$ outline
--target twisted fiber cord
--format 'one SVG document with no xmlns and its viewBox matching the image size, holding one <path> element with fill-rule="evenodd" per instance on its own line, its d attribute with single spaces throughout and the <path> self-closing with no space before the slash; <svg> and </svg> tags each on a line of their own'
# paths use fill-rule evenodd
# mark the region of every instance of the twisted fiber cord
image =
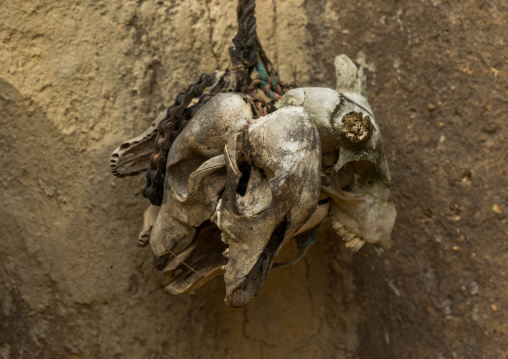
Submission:
<svg viewBox="0 0 508 359">
<path fill-rule="evenodd" d="M 256 66 L 262 66 L 265 70 L 267 76 L 271 81 L 261 89 L 267 93 L 272 91 L 280 96 L 290 87 L 281 81 L 275 69 L 262 48 L 256 33 L 257 25 L 255 15 L 255 0 L 239 0 L 237 10 L 238 32 L 233 40 L 234 46 L 229 49 L 231 64 L 225 73 L 213 87 L 209 94 L 203 95 L 206 88 L 212 86 L 215 80 L 215 74 L 202 74 L 196 83 L 192 84 L 184 91 L 178 94 L 174 103 L 168 108 L 166 118 L 158 125 L 158 133 L 155 140 L 154 151 L 150 159 L 150 166 L 146 175 L 147 182 L 141 194 L 154 205 L 161 206 L 163 198 L 164 180 L 166 169 L 167 156 L 172 143 L 176 137 L 180 133 L 197 110 L 203 106 L 216 93 L 234 92 L 252 95 L 255 90 L 252 85 L 251 75 Z M 274 110 L 273 103 L 264 105 L 270 112 Z M 189 104 L 195 98 L 199 98 L 198 103 L 188 108 Z M 256 84 L 261 83 L 255 79 Z"/>
<path fill-rule="evenodd" d="M 147 182 L 142 191 L 142 195 L 150 200 L 153 205 L 159 206 L 162 204 L 163 194 L 164 177 L 166 168 L 167 155 L 172 143 L 175 127 L 179 126 L 179 133 L 183 128 L 182 120 L 184 113 L 190 114 L 195 112 L 195 108 L 202 106 L 207 98 L 203 97 L 197 104 L 188 109 L 186 108 L 194 98 L 202 96 L 205 89 L 213 84 L 215 78 L 214 74 L 205 74 L 200 76 L 197 82 L 188 87 L 187 90 L 178 94 L 173 105 L 168 108 L 166 116 L 161 122 L 158 127 L 158 133 L 155 140 L 154 151 L 150 159 L 150 167 L 147 172 L 146 176 Z"/>
</svg>

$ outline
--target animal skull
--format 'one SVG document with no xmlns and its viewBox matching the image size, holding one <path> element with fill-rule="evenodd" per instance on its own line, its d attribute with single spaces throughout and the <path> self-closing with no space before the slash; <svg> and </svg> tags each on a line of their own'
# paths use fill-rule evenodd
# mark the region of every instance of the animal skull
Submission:
<svg viewBox="0 0 508 359">
<path fill-rule="evenodd" d="M 221 273 L 221 266 L 227 262 L 220 254 L 227 248 L 220 240 L 220 233 L 213 229 L 213 224 L 209 222 L 216 209 L 217 203 L 226 183 L 226 164 L 224 154 L 224 144 L 232 135 L 241 131 L 244 126 L 248 126 L 253 117 L 251 105 L 240 94 L 219 94 L 202 107 L 175 140 L 169 151 L 166 171 L 164 196 L 160 211 L 154 226 L 150 243 L 156 259 L 156 267 L 162 271 L 161 286 L 173 295 L 189 291 L 198 283 Z M 207 253 L 202 250 L 202 242 L 214 247 L 214 253 Z M 203 232 L 213 233 L 208 239 Z M 206 266 L 199 265 L 202 261 Z"/>
<path fill-rule="evenodd" d="M 366 241 L 387 250 L 391 244 L 390 237 L 396 214 L 394 204 L 388 202 L 390 176 L 382 148 L 380 132 L 366 97 L 365 76 L 344 54 L 336 58 L 337 89 L 315 88 L 299 88 L 288 91 L 277 104 L 277 112 L 256 119 L 255 108 L 247 95 L 228 93 L 216 95 L 198 111 L 174 141 L 168 154 L 162 207 L 150 206 L 146 211 L 144 224 L 139 237 L 140 246 L 150 242 L 157 268 L 162 271 L 160 282 L 162 288 L 172 294 L 189 292 L 216 276 L 223 275 L 226 283 L 226 303 L 232 306 L 243 306 L 258 293 L 281 247 L 296 235 L 314 228 L 330 213 L 334 229 L 353 251 L 359 250 Z M 166 116 L 164 111 L 145 133 L 119 147 L 112 155 L 112 168 L 117 176 L 135 174 L 148 167 L 147 143 L 152 143 L 156 133 L 156 124 Z"/>
<path fill-rule="evenodd" d="M 282 98 L 276 107 L 281 108 L 288 106 L 302 106 L 309 114 L 319 133 L 322 143 L 322 192 L 332 199 L 331 211 L 333 225 L 339 235 L 347 242 L 346 246 L 358 251 L 366 241 L 385 249 L 391 246 L 390 234 L 393 228 L 396 212 L 393 203 L 387 202 L 389 194 L 387 186 L 390 180 L 389 170 L 384 156 L 379 128 L 366 97 L 365 78 L 362 69 L 358 70 L 351 60 L 344 54 L 335 59 L 337 74 L 337 90 L 322 88 L 299 88 L 288 91 Z"/>
<path fill-rule="evenodd" d="M 226 146 L 227 181 L 225 191 L 218 208 L 216 222 L 228 247 L 225 253 L 229 260 L 225 267 L 226 303 L 231 306 L 238 307 L 244 305 L 257 294 L 265 280 L 281 247 L 293 237 L 315 211 L 320 192 L 320 154 L 319 136 L 308 115 L 301 107 L 287 107 L 257 120 L 241 135 L 243 143 L 239 144 L 235 135 L 230 138 Z"/>
<path fill-rule="evenodd" d="M 226 300 L 231 306 L 243 306 L 259 291 L 281 246 L 296 233 L 314 212 L 320 192 L 320 154 L 319 137 L 306 112 L 301 107 L 288 107 L 265 117 L 254 119 L 251 105 L 239 94 L 221 94 L 216 96 L 199 111 L 175 141 L 169 152 L 164 199 L 152 232 L 151 245 L 156 258 L 158 268 L 162 270 L 161 285 L 172 294 L 188 291 L 225 270 L 225 278 L 227 287 Z M 226 246 L 219 240 L 218 231 L 213 229 L 210 219 L 216 222 Z M 216 205 L 223 190 L 221 205 Z"/>
</svg>

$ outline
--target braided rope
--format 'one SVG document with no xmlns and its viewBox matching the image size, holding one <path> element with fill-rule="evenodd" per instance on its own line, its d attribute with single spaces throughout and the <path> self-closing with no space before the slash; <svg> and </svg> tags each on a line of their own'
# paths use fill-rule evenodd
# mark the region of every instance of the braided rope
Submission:
<svg viewBox="0 0 508 359">
<path fill-rule="evenodd" d="M 237 10 L 238 32 L 233 40 L 234 46 L 229 48 L 231 64 L 221 77 L 216 82 L 216 74 L 202 74 L 196 83 L 192 84 L 184 91 L 178 94 L 173 105 L 168 108 L 166 117 L 159 125 L 153 153 L 150 159 L 150 166 L 146 175 L 147 182 L 142 191 L 142 195 L 150 200 L 153 205 L 160 206 L 163 199 L 164 179 L 168 153 L 172 143 L 198 109 L 202 107 L 212 96 L 218 93 L 233 92 L 248 94 L 257 105 L 255 112 L 263 115 L 274 111 L 274 103 L 282 96 L 283 92 L 292 87 L 282 82 L 279 77 L 277 72 L 268 58 L 259 41 L 256 30 L 257 26 L 255 15 L 255 0 L 239 0 Z M 255 93 L 259 87 L 271 99 L 270 104 Z M 255 68 L 259 74 L 259 78 L 253 81 L 250 76 Z M 194 98 L 199 98 L 198 103 L 188 108 L 190 103 Z M 214 85 L 207 95 L 203 95 L 206 88 Z"/>
<path fill-rule="evenodd" d="M 150 159 L 150 167 L 147 172 L 146 176 L 147 182 L 142 191 L 142 195 L 150 200 L 153 205 L 160 206 L 162 202 L 163 196 L 164 177 L 166 169 L 167 155 L 173 141 L 176 136 L 185 126 L 182 120 L 190 116 L 184 116 L 184 114 L 190 115 L 195 113 L 196 109 L 201 107 L 210 97 L 202 97 L 204 90 L 213 84 L 215 78 L 215 74 L 202 74 L 199 78 L 197 82 L 187 88 L 187 90 L 178 94 L 173 105 L 169 107 L 165 119 L 161 121 L 158 127 L 158 133 L 155 140 L 154 151 Z M 198 97 L 201 99 L 197 104 L 188 108 L 187 107 L 193 99 Z"/>
</svg>

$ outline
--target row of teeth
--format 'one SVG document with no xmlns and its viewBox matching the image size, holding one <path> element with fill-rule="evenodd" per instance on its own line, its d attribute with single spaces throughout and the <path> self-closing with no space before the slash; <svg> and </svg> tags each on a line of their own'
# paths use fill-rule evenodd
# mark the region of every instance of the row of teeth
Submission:
<svg viewBox="0 0 508 359">
<path fill-rule="evenodd" d="M 342 238 L 342 240 L 346 242 L 345 246 L 355 252 L 359 251 L 366 242 L 360 238 L 353 233 L 347 230 L 343 224 L 337 221 L 333 223 L 333 227 L 336 231 Z M 222 242 L 228 245 L 232 243 L 222 232 L 221 237 Z M 222 253 L 225 258 L 229 259 L 230 248 L 226 248 Z M 220 267 L 224 271 L 226 271 L 226 264 Z"/>
<path fill-rule="evenodd" d="M 225 244 L 229 246 L 233 244 L 233 242 L 228 236 L 223 233 L 221 235 L 221 241 Z M 230 248 L 226 248 L 222 253 L 222 256 L 229 260 Z M 224 271 L 226 271 L 226 265 L 224 265 L 220 268 Z"/>
<path fill-rule="evenodd" d="M 346 242 L 345 246 L 350 249 L 354 252 L 356 252 L 362 248 L 365 243 L 366 242 L 353 233 L 347 230 L 343 224 L 339 221 L 335 220 L 332 225 L 337 234 L 341 236 L 342 240 Z"/>
<path fill-rule="evenodd" d="M 216 209 L 214 213 L 210 219 L 210 221 L 216 224 L 218 228 L 222 231 L 220 224 L 221 224 L 222 199 L 220 199 L 217 204 Z M 223 233 L 221 233 L 221 241 L 228 246 L 232 244 L 232 241 L 228 239 L 226 235 Z M 225 258 L 229 259 L 229 254 L 230 250 L 231 249 L 227 248 L 222 252 L 222 254 Z M 226 271 L 226 265 L 221 266 L 222 271 Z"/>
<path fill-rule="evenodd" d="M 333 223 L 333 227 L 336 232 L 341 236 L 342 240 L 346 242 L 345 246 L 355 252 L 359 251 L 366 242 L 356 235 L 345 228 L 344 224 L 336 220 Z M 220 200 L 217 206 L 217 209 L 211 219 L 211 221 L 215 223 L 220 227 L 220 211 L 222 208 L 222 200 Z M 232 244 L 232 241 L 227 238 L 222 232 L 221 237 L 222 242 L 228 246 Z M 222 254 L 225 258 L 229 259 L 229 255 L 230 249 L 226 248 Z M 224 271 L 226 270 L 226 265 L 224 265 L 220 268 Z"/>
</svg>

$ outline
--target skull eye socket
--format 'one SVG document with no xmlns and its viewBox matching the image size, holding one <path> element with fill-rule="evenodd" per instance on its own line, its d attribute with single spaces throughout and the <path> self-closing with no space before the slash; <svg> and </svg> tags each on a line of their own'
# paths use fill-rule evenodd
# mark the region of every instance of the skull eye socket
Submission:
<svg viewBox="0 0 508 359">
<path fill-rule="evenodd" d="M 188 186 L 189 176 L 196 170 L 205 162 L 209 159 L 202 156 L 195 155 L 188 158 L 184 161 L 179 162 L 169 168 L 167 175 L 172 186 L 173 191 L 180 197 L 186 197 L 188 190 Z"/>
<path fill-rule="evenodd" d="M 348 162 L 338 171 L 338 182 L 341 189 L 346 192 L 361 193 L 367 190 L 373 183 L 375 175 L 375 168 L 371 161 L 362 160 L 360 161 Z"/>
<path fill-rule="evenodd" d="M 323 153 L 322 156 L 322 168 L 325 170 L 329 169 L 334 166 L 337 162 L 339 157 L 339 151 L 335 151 L 333 152 Z"/>
</svg>

